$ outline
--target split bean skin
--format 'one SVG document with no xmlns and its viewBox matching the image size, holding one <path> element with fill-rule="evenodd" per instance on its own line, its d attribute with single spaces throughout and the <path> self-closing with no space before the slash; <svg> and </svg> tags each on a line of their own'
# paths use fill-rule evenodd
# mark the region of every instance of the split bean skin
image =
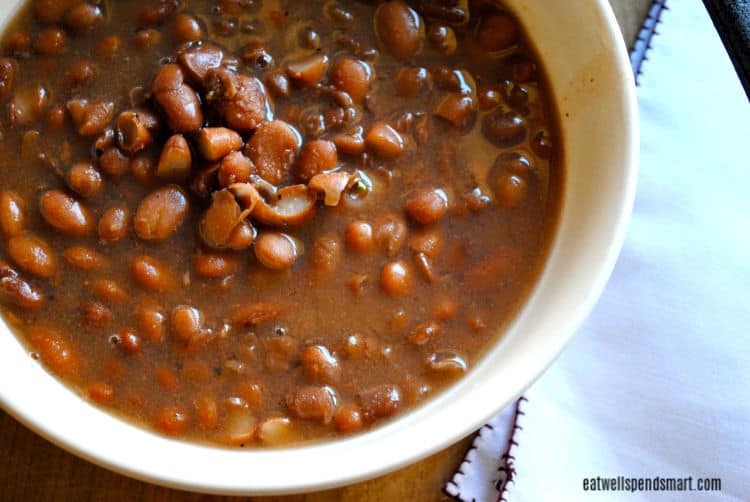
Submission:
<svg viewBox="0 0 750 502">
<path fill-rule="evenodd" d="M 84 398 L 163 435 L 226 447 L 263 448 L 358 434 L 398 417 L 462 377 L 515 316 L 535 284 L 554 232 L 563 180 L 555 110 L 547 90 L 543 68 L 515 15 L 492 2 L 376 1 L 137 0 L 122 2 L 29 0 L 0 43 L 0 313 L 31 355 Z"/>
</svg>

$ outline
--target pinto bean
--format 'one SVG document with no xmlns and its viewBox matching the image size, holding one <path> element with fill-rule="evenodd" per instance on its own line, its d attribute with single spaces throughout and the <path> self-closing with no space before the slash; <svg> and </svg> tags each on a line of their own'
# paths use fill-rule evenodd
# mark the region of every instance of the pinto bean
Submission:
<svg viewBox="0 0 750 502">
<path fill-rule="evenodd" d="M 498 178 L 496 188 L 496 195 L 498 203 L 501 207 L 508 208 L 517 206 L 523 199 L 527 190 L 527 184 L 521 176 L 517 175 L 503 175 Z"/>
<path fill-rule="evenodd" d="M 234 254 L 229 253 L 213 252 L 208 253 L 202 252 L 195 257 L 194 262 L 194 269 L 197 276 L 204 278 L 219 278 L 233 274 L 237 267 L 237 260 Z"/>
<path fill-rule="evenodd" d="M 80 356 L 61 332 L 55 329 L 43 326 L 36 325 L 31 327 L 27 332 L 27 336 L 33 346 L 38 353 L 43 364 L 53 372 L 59 375 L 70 378 L 74 378 L 78 376 L 83 363 Z"/>
<path fill-rule="evenodd" d="M 175 407 L 166 407 L 157 414 L 155 420 L 155 425 L 157 429 L 165 435 L 174 436 L 178 436 L 185 432 L 185 431 L 189 425 L 189 419 L 187 414 L 183 409 Z"/>
<path fill-rule="evenodd" d="M 6 237 L 17 235 L 23 230 L 26 218 L 25 203 L 23 199 L 18 193 L 7 190 L 0 191 L 0 229 Z"/>
<path fill-rule="evenodd" d="M 240 224 L 243 217 L 241 209 L 234 195 L 228 190 L 215 191 L 212 197 L 212 203 L 202 217 L 199 226 L 199 231 L 204 243 L 210 247 L 219 249 L 228 247 L 234 229 Z"/>
<path fill-rule="evenodd" d="M 325 140 L 315 140 L 305 143 L 302 148 L 295 164 L 295 174 L 298 179 L 303 182 L 309 182 L 312 177 L 318 174 L 334 169 L 338 161 L 336 145 L 333 142 Z"/>
<path fill-rule="evenodd" d="M 333 272 L 337 266 L 340 258 L 341 250 L 340 240 L 334 235 L 330 234 L 326 234 L 318 238 L 313 244 L 310 254 L 310 262 L 315 273 L 319 275 L 327 275 Z"/>
<path fill-rule="evenodd" d="M 44 296 L 38 289 L 19 275 L 9 264 L 0 259 L 0 301 L 3 303 L 13 305 L 26 310 L 35 310 L 41 307 L 44 302 Z"/>
<path fill-rule="evenodd" d="M 325 346 L 317 345 L 305 348 L 300 355 L 300 359 L 303 370 L 305 374 L 312 382 L 332 384 L 337 382 L 341 376 L 341 368 L 337 360 L 329 351 Z"/>
<path fill-rule="evenodd" d="M 399 296 L 408 292 L 412 284 L 411 274 L 408 267 L 404 261 L 394 261 L 386 264 L 382 269 L 380 281 L 382 289 L 391 296 Z"/>
<path fill-rule="evenodd" d="M 301 57 L 289 62 L 287 68 L 287 72 L 290 78 L 296 83 L 301 86 L 312 86 L 320 82 L 324 76 L 329 66 L 329 60 L 326 55 L 319 53 L 313 53 L 313 54 Z"/>
<path fill-rule="evenodd" d="M 201 311 L 194 307 L 185 305 L 181 305 L 174 308 L 171 315 L 171 332 L 177 339 L 185 343 L 188 343 L 200 335 L 203 329 L 204 320 Z"/>
<path fill-rule="evenodd" d="M 363 129 L 360 125 L 349 131 L 335 136 L 331 139 L 336 146 L 337 151 L 351 155 L 359 155 L 365 152 L 366 146 L 363 136 Z"/>
<path fill-rule="evenodd" d="M 33 86 L 23 87 L 16 90 L 11 101 L 8 106 L 9 118 L 11 123 L 29 127 L 37 120 L 41 117 L 49 101 L 49 93 L 45 87 L 37 85 Z"/>
<path fill-rule="evenodd" d="M 110 303 L 124 303 L 129 299 L 129 295 L 116 281 L 109 279 L 96 279 L 87 284 L 87 286 L 97 298 Z"/>
<path fill-rule="evenodd" d="M 366 252 L 372 249 L 374 245 L 373 229 L 369 223 L 362 221 L 353 221 L 347 227 L 345 233 L 345 237 L 347 245 L 356 252 Z"/>
<path fill-rule="evenodd" d="M 103 255 L 89 248 L 81 246 L 74 246 L 65 250 L 63 255 L 67 262 L 76 269 L 88 272 L 99 271 L 105 270 L 109 265 L 108 259 Z"/>
<path fill-rule="evenodd" d="M 157 117 L 149 111 L 141 109 L 127 110 L 119 114 L 117 122 L 117 131 L 118 143 L 125 152 L 136 153 L 150 146 L 153 141 L 153 132 L 159 127 L 159 121 Z"/>
<path fill-rule="evenodd" d="M 23 271 L 39 277 L 48 278 L 52 276 L 56 270 L 56 259 L 49 245 L 42 239 L 29 232 L 23 232 L 12 237 L 8 240 L 7 249 L 8 255 Z"/>
<path fill-rule="evenodd" d="M 207 75 L 210 70 L 220 68 L 224 62 L 226 56 L 223 50 L 212 44 L 201 44 L 199 45 L 194 45 L 187 49 L 179 52 L 177 60 L 191 82 L 197 86 L 203 86 Z"/>
<path fill-rule="evenodd" d="M 345 433 L 350 433 L 354 432 L 362 427 L 362 410 L 358 405 L 352 403 L 339 406 L 334 415 L 334 423 L 338 432 Z"/>
<path fill-rule="evenodd" d="M 180 0 L 156 0 L 142 8 L 138 13 L 137 18 L 138 24 L 145 26 L 154 26 L 159 25 L 166 21 L 177 9 L 180 5 Z"/>
<path fill-rule="evenodd" d="M 379 156 L 388 159 L 400 156 L 404 150 L 404 141 L 400 134 L 387 123 L 381 121 L 374 123 L 365 136 L 365 141 L 367 149 Z"/>
<path fill-rule="evenodd" d="M 70 196 L 60 190 L 50 190 L 43 193 L 40 198 L 40 211 L 44 219 L 56 229 L 66 235 L 79 236 L 89 235 L 93 228 L 93 220 L 87 208 Z"/>
<path fill-rule="evenodd" d="M 362 103 L 367 94 L 371 77 L 371 69 L 362 61 L 346 58 L 340 60 L 335 63 L 331 70 L 331 75 L 330 79 L 332 84 L 341 91 L 345 92 L 350 96 L 354 103 Z"/>
<path fill-rule="evenodd" d="M 61 54 L 65 50 L 67 39 L 65 33 L 62 29 L 54 27 L 50 27 L 40 33 L 35 42 L 34 49 L 40 54 L 46 56 L 52 56 Z"/>
<path fill-rule="evenodd" d="M 448 207 L 448 201 L 444 191 L 440 189 L 421 189 L 410 195 L 405 205 L 405 210 L 410 217 L 418 223 L 425 225 L 433 224 L 439 221 L 446 214 Z"/>
<path fill-rule="evenodd" d="M 143 51 L 151 50 L 157 47 L 162 42 L 162 32 L 153 28 L 145 28 L 137 31 L 135 35 L 134 44 L 138 50 Z"/>
<path fill-rule="evenodd" d="M 114 316 L 111 310 L 101 302 L 95 301 L 86 301 L 81 306 L 81 313 L 83 322 L 89 326 L 101 328 L 108 326 L 112 323 Z"/>
<path fill-rule="evenodd" d="M 196 136 L 196 143 L 198 150 L 203 158 L 211 162 L 215 162 L 225 157 L 232 152 L 240 150 L 243 142 L 241 136 L 233 130 L 223 127 L 213 127 L 209 128 L 203 128 L 199 130 Z"/>
<path fill-rule="evenodd" d="M 279 119 L 262 124 L 248 142 L 246 146 L 245 152 L 255 165 L 257 172 L 263 179 L 275 185 L 281 184 L 287 176 L 295 156 L 299 150 L 301 139 L 298 132 L 289 124 Z"/>
<path fill-rule="evenodd" d="M 180 134 L 175 134 L 166 141 L 160 155 L 159 161 L 156 168 L 156 176 L 163 180 L 177 182 L 187 179 L 190 173 L 192 165 L 192 154 L 186 139 Z"/>
<path fill-rule="evenodd" d="M 0 102 L 3 102 L 12 96 L 15 86 L 15 80 L 18 69 L 18 64 L 16 60 L 11 58 L 0 58 Z"/>
<path fill-rule="evenodd" d="M 336 410 L 337 400 L 335 392 L 330 387 L 306 386 L 298 389 L 287 397 L 287 405 L 294 415 L 301 419 L 315 421 L 325 424 L 330 423 Z"/>
<path fill-rule="evenodd" d="M 457 46 L 457 40 L 455 32 L 452 27 L 438 23 L 434 23 L 427 28 L 427 36 L 435 49 L 443 55 L 452 55 L 456 52 Z"/>
<path fill-rule="evenodd" d="M 145 289 L 156 292 L 162 292 L 170 290 L 174 287 L 175 281 L 169 269 L 161 262 L 149 256 L 139 256 L 134 259 L 131 266 L 132 275 L 136 282 Z"/>
<path fill-rule="evenodd" d="M 85 198 L 90 198 L 96 196 L 101 190 L 103 183 L 102 177 L 98 170 L 90 163 L 84 162 L 75 164 L 67 174 L 67 182 L 69 187 L 79 195 Z"/>
<path fill-rule="evenodd" d="M 66 27 L 75 33 L 80 34 L 84 34 L 91 31 L 104 20 L 104 13 L 100 7 L 87 2 L 82 2 L 67 11 L 64 17 L 64 23 Z"/>
<path fill-rule="evenodd" d="M 404 67 L 397 73 L 394 82 L 395 88 L 400 95 L 411 97 L 415 97 L 427 88 L 430 76 L 426 68 L 416 67 Z"/>
<path fill-rule="evenodd" d="M 34 17 L 41 22 L 47 24 L 53 24 L 61 22 L 66 11 L 76 4 L 78 0 L 34 0 L 33 5 L 33 9 Z"/>
<path fill-rule="evenodd" d="M 486 115 L 482 121 L 482 132 L 487 139 L 498 147 L 505 148 L 514 146 L 522 142 L 527 133 L 526 121 L 520 115 L 500 109 L 495 112 Z"/>
<path fill-rule="evenodd" d="M 118 35 L 109 35 L 101 39 L 94 49 L 94 54 L 99 58 L 105 60 L 112 60 L 119 54 L 122 48 L 122 38 Z"/>
<path fill-rule="evenodd" d="M 374 219 L 373 224 L 374 237 L 376 244 L 384 250 L 389 257 L 395 256 L 402 247 L 406 240 L 408 232 L 406 223 L 402 217 L 394 213 L 381 213 Z"/>
<path fill-rule="evenodd" d="M 175 18 L 172 30 L 172 38 L 177 43 L 195 42 L 201 40 L 204 36 L 204 32 L 199 21 L 194 17 L 188 14 L 180 13 Z"/>
<path fill-rule="evenodd" d="M 267 89 L 273 97 L 288 97 L 291 92 L 290 84 L 289 80 L 285 74 L 279 71 L 272 71 L 267 73 L 264 78 L 264 82 Z"/>
<path fill-rule="evenodd" d="M 381 4 L 375 12 L 375 30 L 379 41 L 388 51 L 391 55 L 400 60 L 406 59 L 417 53 L 420 47 L 424 29 L 420 16 L 404 2 L 400 0 L 393 0 Z"/>
<path fill-rule="evenodd" d="M 255 254 L 259 262 L 268 268 L 274 270 L 281 270 L 289 268 L 293 265 L 299 254 L 300 250 L 294 239 L 284 233 L 268 231 L 260 234 L 255 243 Z"/>
<path fill-rule="evenodd" d="M 94 136 L 100 133 L 109 123 L 113 118 L 115 110 L 114 103 L 107 101 L 101 101 L 91 102 L 86 99 L 74 99 L 67 102 L 67 107 L 71 117 L 73 124 L 80 136 Z"/>
<path fill-rule="evenodd" d="M 292 362 L 296 359 L 299 351 L 299 342 L 294 338 L 288 335 L 282 335 L 267 339 L 265 345 L 266 351 L 266 355 L 264 363 L 266 368 L 273 373 L 280 374 L 288 371 Z"/>
<path fill-rule="evenodd" d="M 434 110 L 434 114 L 446 120 L 455 127 L 459 129 L 464 129 L 471 123 L 474 115 L 475 107 L 475 100 L 470 96 L 455 92 L 451 92 L 446 94 L 439 102 Z"/>
<path fill-rule="evenodd" d="M 114 242 L 122 239 L 127 236 L 130 217 L 130 212 L 126 206 L 116 206 L 107 209 L 100 218 L 97 228 L 99 238 L 107 242 Z"/>
<path fill-rule="evenodd" d="M 247 181 L 253 171 L 254 166 L 248 157 L 238 151 L 236 151 L 229 154 L 221 160 L 218 171 L 218 182 L 221 187 L 228 187 L 236 183 L 243 183 Z"/>
<path fill-rule="evenodd" d="M 64 79 L 66 85 L 75 88 L 82 88 L 90 84 L 95 79 L 97 72 L 97 67 L 93 62 L 87 59 L 79 59 L 72 63 L 65 74 Z"/>
<path fill-rule="evenodd" d="M 167 64 L 160 68 L 152 85 L 152 92 L 156 101 L 166 116 L 169 127 L 174 131 L 180 133 L 188 133 L 199 129 L 203 124 L 203 115 L 198 97 L 195 91 L 185 82 L 185 78 L 180 66 L 173 64 Z"/>
<path fill-rule="evenodd" d="M 185 219 L 189 211 L 188 199 L 180 187 L 170 185 L 158 189 L 152 192 L 142 200 L 135 214 L 134 221 L 134 229 L 137 236 L 144 240 L 165 240 L 173 234 Z"/>
<path fill-rule="evenodd" d="M 401 406 L 402 402 L 402 394 L 401 390 L 398 386 L 389 384 L 381 384 L 369 388 L 360 393 L 359 398 L 364 420 L 370 422 L 378 418 L 390 416 L 397 412 Z"/>
<path fill-rule="evenodd" d="M 208 101 L 213 103 L 218 113 L 223 119 L 227 126 L 236 131 L 243 133 L 254 131 L 266 120 L 267 112 L 267 103 L 264 91 L 260 83 L 257 79 L 237 73 L 227 68 L 210 69 L 205 79 L 205 85 L 207 89 L 206 96 Z"/>
<path fill-rule="evenodd" d="M 130 166 L 130 161 L 120 149 L 113 146 L 104 150 L 99 160 L 99 165 L 104 173 L 113 178 L 118 178 L 127 172 Z"/>
<path fill-rule="evenodd" d="M 166 317 L 162 309 L 154 305 L 140 305 L 136 312 L 136 318 L 142 333 L 152 342 L 160 342 L 164 339 Z"/>
<path fill-rule="evenodd" d="M 477 33 L 477 43 L 479 47 L 488 52 L 494 52 L 503 50 L 508 48 L 515 44 L 519 36 L 519 30 L 517 25 L 513 19 L 507 15 L 497 15 L 483 18 L 480 23 Z"/>
</svg>

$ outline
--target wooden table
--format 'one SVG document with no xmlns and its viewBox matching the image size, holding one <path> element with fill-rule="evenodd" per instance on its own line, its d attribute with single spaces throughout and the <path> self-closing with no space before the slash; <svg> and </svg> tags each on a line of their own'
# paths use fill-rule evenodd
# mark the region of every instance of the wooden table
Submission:
<svg viewBox="0 0 750 502">
<path fill-rule="evenodd" d="M 0 501 L 160 501 L 219 501 L 224 499 L 166 489 L 120 476 L 82 460 L 54 446 L 25 428 L 0 410 Z M 255 498 L 255 502 L 281 501 L 286 502 L 326 502 L 343 500 L 364 502 L 408 500 L 449 500 L 441 491 L 443 485 L 455 471 L 472 439 L 470 436 L 441 452 L 418 463 L 386 476 L 336 490 L 289 497 Z M 611 0 L 626 40 L 631 44 L 647 11 L 650 0 Z"/>
</svg>

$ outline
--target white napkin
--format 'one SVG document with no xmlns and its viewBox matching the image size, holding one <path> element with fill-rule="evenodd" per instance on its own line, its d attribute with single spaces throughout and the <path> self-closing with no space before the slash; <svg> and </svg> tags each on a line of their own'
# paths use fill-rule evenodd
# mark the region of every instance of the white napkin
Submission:
<svg viewBox="0 0 750 502">
<path fill-rule="evenodd" d="M 445 491 L 460 500 L 525 502 L 599 500 L 750 500 L 750 212 L 750 106 L 716 32 L 700 0 L 682 0 L 669 3 L 640 78 L 639 98 L 642 136 L 642 158 L 637 199 L 628 237 L 615 271 L 598 306 L 558 361 L 529 390 L 514 429 L 507 424 L 514 414 L 513 407 L 494 421 L 493 430 L 502 429 L 490 441 L 479 437 L 473 450 Z M 692 477 L 692 487 L 697 490 L 698 478 L 721 478 L 721 492 L 588 492 L 583 489 L 584 479 L 598 477 Z M 502 455 L 511 446 L 511 470 Z M 502 483 L 508 469 L 514 472 L 511 482 Z M 506 488 L 498 495 L 497 481 Z M 514 444 L 507 444 L 511 431 Z"/>
</svg>

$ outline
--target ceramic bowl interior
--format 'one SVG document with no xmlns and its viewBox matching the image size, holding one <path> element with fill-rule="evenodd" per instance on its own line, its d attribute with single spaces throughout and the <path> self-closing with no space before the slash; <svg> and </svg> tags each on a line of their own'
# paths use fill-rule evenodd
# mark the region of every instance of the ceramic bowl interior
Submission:
<svg viewBox="0 0 750 502">
<path fill-rule="evenodd" d="M 0 405 L 28 427 L 57 444 L 88 460 L 137 478 L 184 489 L 225 494 L 275 494 L 328 488 L 377 476 L 422 458 L 464 437 L 522 393 L 558 355 L 593 306 L 608 279 L 622 244 L 634 197 L 638 150 L 637 114 L 634 84 L 619 28 L 606 0 L 577 0 L 571 3 L 542 0 L 507 0 L 529 33 L 543 59 L 561 115 L 566 178 L 561 218 L 549 259 L 533 294 L 509 330 L 464 379 L 431 401 L 381 428 L 347 439 L 281 450 L 237 450 L 214 448 L 171 440 L 140 429 L 96 409 L 66 389 L 33 361 L 4 324 L 0 323 Z M 21 2 L 0 0 L 0 23 L 4 26 Z"/>
</svg>

